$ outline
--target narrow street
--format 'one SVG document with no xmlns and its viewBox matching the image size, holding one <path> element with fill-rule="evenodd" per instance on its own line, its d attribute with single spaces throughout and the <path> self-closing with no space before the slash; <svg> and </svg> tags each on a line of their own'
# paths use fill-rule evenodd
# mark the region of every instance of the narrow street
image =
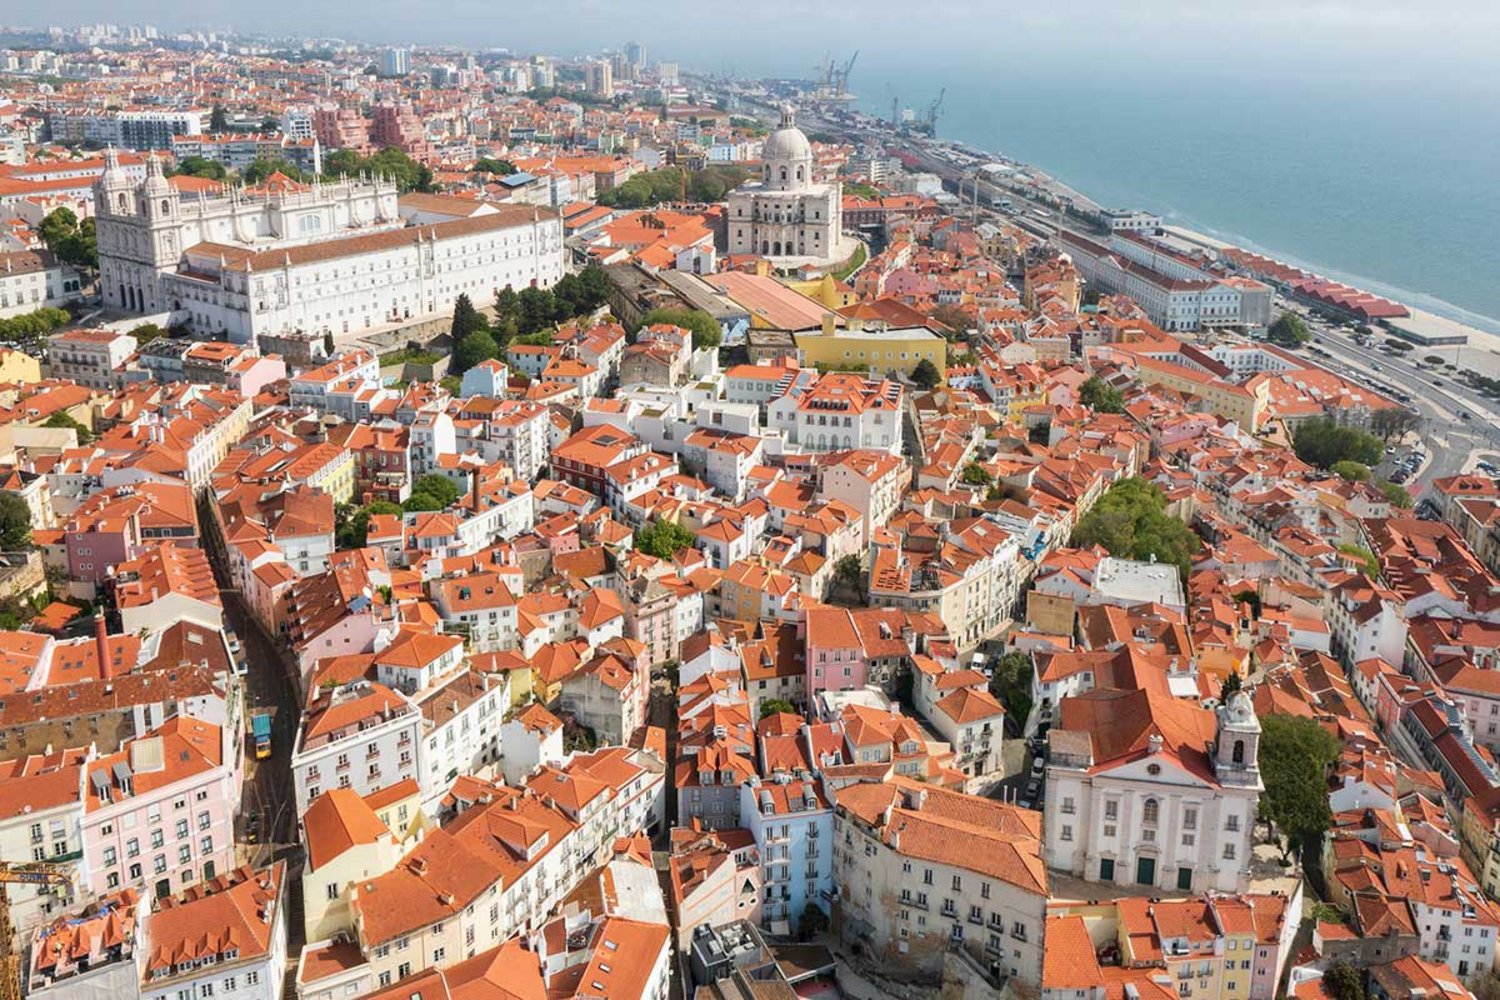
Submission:
<svg viewBox="0 0 1500 1000">
<path fill-rule="evenodd" d="M 304 943 L 300 880 L 303 853 L 298 828 L 290 761 L 300 716 L 299 697 L 285 653 L 274 637 L 265 632 L 249 613 L 228 572 L 226 555 L 206 499 L 199 508 L 201 542 L 212 564 L 228 624 L 238 642 L 245 700 L 244 724 L 248 732 L 250 716 L 263 711 L 272 714 L 272 754 L 264 760 L 255 760 L 253 740 L 246 738 L 246 776 L 236 828 L 239 856 L 245 863 L 260 865 L 283 859 L 288 865 L 286 903 L 288 910 L 289 954 L 296 955 Z"/>
</svg>

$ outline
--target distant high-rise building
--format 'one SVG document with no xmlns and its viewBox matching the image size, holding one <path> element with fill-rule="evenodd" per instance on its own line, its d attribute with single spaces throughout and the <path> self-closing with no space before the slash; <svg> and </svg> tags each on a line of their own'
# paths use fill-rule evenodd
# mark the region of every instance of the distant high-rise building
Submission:
<svg viewBox="0 0 1500 1000">
<path fill-rule="evenodd" d="M 632 41 L 625 46 L 625 57 L 632 67 L 638 71 L 644 68 L 646 59 L 646 49 L 643 44 Z"/>
<path fill-rule="evenodd" d="M 408 50 L 401 48 L 390 48 L 383 51 L 382 56 L 381 72 L 383 76 L 392 77 L 406 76 L 410 69 Z"/>
<path fill-rule="evenodd" d="M 586 77 L 586 84 L 589 93 L 605 99 L 612 99 L 614 95 L 612 66 L 608 60 L 592 60 L 587 64 Z"/>
<path fill-rule="evenodd" d="M 664 87 L 676 87 L 679 82 L 679 71 L 678 64 L 674 62 L 662 62 L 657 65 L 657 74 L 660 85 Z"/>
</svg>

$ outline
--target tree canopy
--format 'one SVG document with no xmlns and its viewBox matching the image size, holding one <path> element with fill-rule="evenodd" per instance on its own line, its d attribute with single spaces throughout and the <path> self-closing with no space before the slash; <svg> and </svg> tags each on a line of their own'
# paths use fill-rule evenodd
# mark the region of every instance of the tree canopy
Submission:
<svg viewBox="0 0 1500 1000">
<path fill-rule="evenodd" d="M 1158 486 L 1137 476 L 1114 484 L 1079 523 L 1073 535 L 1073 545 L 1102 545 L 1114 556 L 1137 560 L 1154 560 L 1175 565 L 1186 572 L 1191 555 L 1199 547 L 1199 540 L 1186 523 L 1166 513 L 1166 497 Z"/>
<path fill-rule="evenodd" d="M 795 707 L 789 702 L 783 699 L 771 698 L 760 702 L 758 717 L 764 718 L 770 715 L 781 713 L 788 713 L 795 714 Z"/>
<path fill-rule="evenodd" d="M 961 475 L 961 482 L 968 485 L 989 486 L 995 478 L 977 462 L 971 462 L 964 466 Z"/>
<path fill-rule="evenodd" d="M 915 384 L 925 390 L 930 391 L 943 382 L 941 373 L 931 360 L 924 358 L 913 368 L 910 377 Z"/>
<path fill-rule="evenodd" d="M 1388 481 L 1382 481 L 1378 485 L 1388 501 L 1395 507 L 1402 509 L 1410 509 L 1413 505 L 1413 499 L 1409 491 L 1402 485 Z"/>
<path fill-rule="evenodd" d="M 32 512 L 28 504 L 20 497 L 12 493 L 0 493 L 0 549 L 7 551 L 15 551 L 31 547 Z"/>
<path fill-rule="evenodd" d="M 42 426 L 55 429 L 74 429 L 79 444 L 83 445 L 92 441 L 93 435 L 91 430 L 64 411 L 58 411 L 48 417 Z"/>
<path fill-rule="evenodd" d="M 246 185 L 257 185 L 279 172 L 291 180 L 300 182 L 305 179 L 304 173 L 284 158 L 275 158 L 259 157 L 242 172 L 242 179 Z"/>
<path fill-rule="evenodd" d="M 603 268 L 591 263 L 578 273 L 566 275 L 549 289 L 529 287 L 518 292 L 509 285 L 497 293 L 495 302 L 497 318 L 493 326 L 497 342 L 503 348 L 514 336 L 534 333 L 571 319 L 591 313 L 605 303 L 611 286 Z"/>
<path fill-rule="evenodd" d="M 1301 317 L 1294 312 L 1283 312 L 1272 324 L 1268 330 L 1268 339 L 1277 344 L 1288 347 L 1298 347 L 1312 340 L 1313 335 Z"/>
<path fill-rule="evenodd" d="M 54 210 L 42 219 L 38 226 L 38 232 L 46 246 L 62 261 L 78 267 L 98 268 L 98 254 L 94 218 L 90 217 L 80 222 L 74 212 L 65 205 Z"/>
<path fill-rule="evenodd" d="M 636 549 L 661 559 L 670 559 L 679 549 L 692 546 L 695 537 L 691 531 L 675 522 L 664 520 L 656 520 L 635 533 L 635 545 Z"/>
<path fill-rule="evenodd" d="M 222 163 L 199 156 L 189 156 L 178 161 L 175 166 L 168 171 L 170 176 L 181 175 L 199 177 L 222 182 L 229 178 L 229 171 Z"/>
<path fill-rule="evenodd" d="M 1323 417 L 1303 422 L 1296 430 L 1293 440 L 1293 449 L 1300 460 L 1323 469 L 1332 469 L 1338 462 L 1351 461 L 1367 466 L 1376 466 L 1384 453 L 1380 439 L 1357 428 L 1337 423 L 1330 418 Z"/>
<path fill-rule="evenodd" d="M 450 361 L 449 374 L 459 376 L 485 361 L 501 358 L 502 352 L 494 336 L 486 329 L 481 329 L 469 335 L 455 345 Z"/>
<path fill-rule="evenodd" d="M 398 515 L 402 513 L 402 506 L 385 500 L 375 500 L 367 505 L 349 510 L 340 519 L 336 534 L 338 546 L 342 548 L 362 548 L 367 542 L 369 521 L 372 515 Z"/>
<path fill-rule="evenodd" d="M 1031 694 L 1033 674 L 1033 665 L 1031 657 L 1023 652 L 1012 650 L 1000 656 L 993 669 L 989 685 L 991 693 L 1004 707 L 1008 715 L 1020 725 L 1024 725 L 1032 707 Z"/>
<path fill-rule="evenodd" d="M 1418 429 L 1421 422 L 1420 415 L 1402 406 L 1392 406 L 1375 411 L 1371 418 L 1370 431 L 1386 441 L 1403 436 L 1407 433 Z"/>
<path fill-rule="evenodd" d="M 1092 376 L 1081 385 L 1079 392 L 1080 401 L 1100 413 L 1124 413 L 1124 400 L 1120 391 L 1096 376 Z"/>
<path fill-rule="evenodd" d="M 517 169 L 514 164 L 507 160 L 485 157 L 481 157 L 475 161 L 474 171 L 501 176 L 506 176 L 516 173 Z"/>
<path fill-rule="evenodd" d="M 1257 762 L 1266 788 L 1260 799 L 1261 816 L 1274 824 L 1282 839 L 1281 849 L 1285 860 L 1322 835 L 1328 828 L 1332 820 L 1326 782 L 1326 770 L 1340 755 L 1339 741 L 1314 720 L 1288 714 L 1268 714 L 1261 719 L 1262 732 Z"/>
<path fill-rule="evenodd" d="M 323 158 L 325 176 L 334 177 L 367 173 L 388 177 L 394 181 L 402 192 L 418 191 L 427 192 L 432 190 L 432 172 L 427 166 L 419 163 L 397 147 L 387 147 L 367 157 L 349 149 L 337 149 Z"/>
<path fill-rule="evenodd" d="M 66 310 L 50 307 L 43 307 L 31 312 L 0 320 L 0 341 L 11 342 L 48 333 L 68 324 L 72 319 Z"/>
<path fill-rule="evenodd" d="M 643 318 L 638 329 L 659 324 L 676 326 L 688 330 L 692 335 L 692 345 L 694 349 L 700 349 L 719 346 L 722 341 L 722 332 L 719 324 L 709 313 L 699 310 L 663 307 L 650 310 Z"/>
<path fill-rule="evenodd" d="M 1353 482 L 1365 482 L 1371 478 L 1371 469 L 1366 465 L 1359 462 L 1348 460 L 1333 463 L 1331 471 L 1345 480 Z"/>
<path fill-rule="evenodd" d="M 680 201 L 711 203 L 722 201 L 729 191 L 741 184 L 748 176 L 748 171 L 741 167 L 723 164 L 716 164 L 697 171 L 686 171 L 674 166 L 638 173 L 621 184 L 600 193 L 597 199 L 600 204 L 631 209 L 644 208 L 665 202 Z"/>
<path fill-rule="evenodd" d="M 459 486 L 446 476 L 440 474 L 433 473 L 422 476 L 413 486 L 411 494 L 404 505 L 406 511 L 437 511 L 444 510 L 456 501 L 461 492 Z"/>
</svg>

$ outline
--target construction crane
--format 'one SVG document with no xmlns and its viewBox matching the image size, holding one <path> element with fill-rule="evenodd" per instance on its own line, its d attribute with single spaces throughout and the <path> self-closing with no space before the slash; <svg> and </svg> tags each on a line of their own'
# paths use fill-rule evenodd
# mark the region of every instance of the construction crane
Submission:
<svg viewBox="0 0 1500 1000">
<path fill-rule="evenodd" d="M 924 119 L 926 127 L 930 134 L 935 135 L 937 122 L 941 108 L 945 100 L 946 88 L 940 90 L 938 97 L 927 108 Z"/>
<path fill-rule="evenodd" d="M 856 50 L 843 67 L 837 78 L 837 95 L 842 98 L 847 94 L 848 79 L 859 56 L 859 50 Z"/>
<path fill-rule="evenodd" d="M 73 880 L 72 870 L 63 866 L 39 862 L 13 863 L 0 861 L 0 977 L 0 1000 L 21 1000 L 22 994 L 21 983 L 22 975 L 20 950 L 16 948 L 13 940 L 15 932 L 10 916 L 9 884 L 55 885 L 70 886 Z"/>
</svg>

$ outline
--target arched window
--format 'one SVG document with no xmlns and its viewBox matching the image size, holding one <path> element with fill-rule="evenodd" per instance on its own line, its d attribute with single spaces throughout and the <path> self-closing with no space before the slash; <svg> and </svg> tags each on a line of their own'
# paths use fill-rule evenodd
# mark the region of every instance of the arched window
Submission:
<svg viewBox="0 0 1500 1000">
<path fill-rule="evenodd" d="M 1154 824 L 1158 822 L 1159 805 L 1156 799 L 1152 798 L 1145 800 L 1143 806 L 1143 822 L 1149 824 Z"/>
<path fill-rule="evenodd" d="M 796 177 L 797 181 L 801 182 L 804 178 L 804 167 L 799 166 L 796 171 Z"/>
<path fill-rule="evenodd" d="M 170 214 L 170 202 L 166 199 L 161 200 L 161 212 L 164 214 Z"/>
<path fill-rule="evenodd" d="M 1236 740 L 1233 746 L 1232 755 L 1233 764 L 1243 764 L 1245 759 L 1245 748 L 1243 740 Z"/>
<path fill-rule="evenodd" d="M 787 182 L 788 176 L 787 168 L 784 166 L 780 168 L 780 181 L 783 183 Z"/>
<path fill-rule="evenodd" d="M 118 207 L 119 211 L 123 212 L 127 210 L 127 194 L 121 193 L 118 197 Z"/>
</svg>

